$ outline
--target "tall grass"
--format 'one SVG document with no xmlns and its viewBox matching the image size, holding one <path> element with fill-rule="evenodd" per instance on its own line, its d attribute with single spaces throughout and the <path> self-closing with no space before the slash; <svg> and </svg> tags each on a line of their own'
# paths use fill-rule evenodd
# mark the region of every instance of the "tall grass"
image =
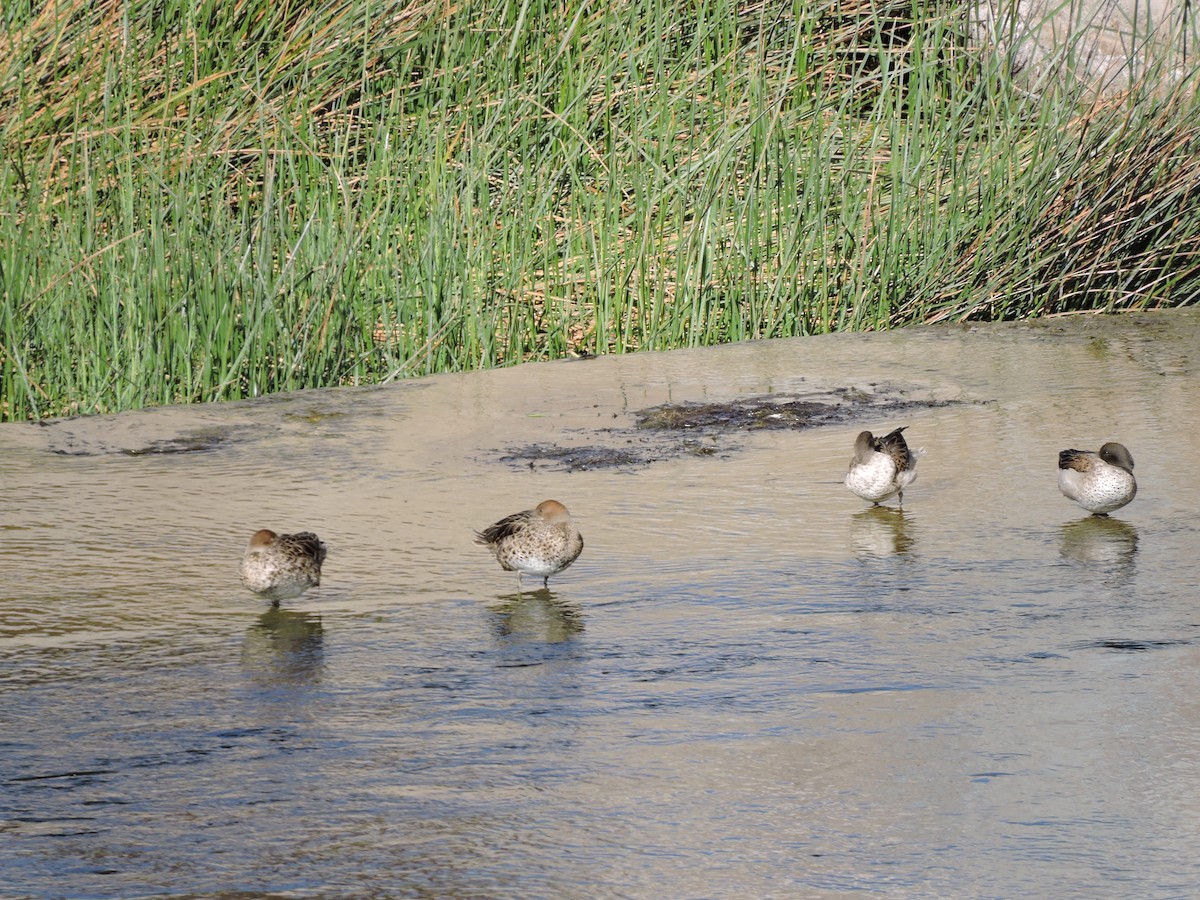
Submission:
<svg viewBox="0 0 1200 900">
<path fill-rule="evenodd" d="M 1138 90 L 1101 104 L 1065 87 L 1037 97 L 1021 91 L 966 40 L 962 10 L 925 2 L 616 0 L 612 3 L 338 0 L 327 3 L 146 0 L 13 0 L 0 13 L 0 417 L 15 419 L 251 396 L 303 387 L 362 383 L 559 356 L 572 350 L 609 353 L 973 317 L 1008 318 L 1061 310 L 1194 303 L 1200 294 L 1200 105 L 1189 91 Z"/>
</svg>

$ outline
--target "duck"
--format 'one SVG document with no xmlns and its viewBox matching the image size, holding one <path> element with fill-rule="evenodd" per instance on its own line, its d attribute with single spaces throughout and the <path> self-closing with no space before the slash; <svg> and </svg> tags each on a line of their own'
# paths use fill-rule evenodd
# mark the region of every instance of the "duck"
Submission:
<svg viewBox="0 0 1200 900">
<path fill-rule="evenodd" d="M 241 563 L 239 574 L 242 584 L 253 592 L 271 600 L 276 604 L 281 600 L 297 597 L 311 587 L 319 586 L 322 565 L 327 555 L 327 546 L 313 533 L 278 534 L 270 529 L 261 529 L 252 535 Z"/>
<path fill-rule="evenodd" d="M 550 499 L 540 502 L 536 507 L 507 516 L 475 534 L 475 544 L 488 546 L 504 571 L 518 572 L 518 591 L 521 591 L 521 576 L 525 574 L 543 578 L 543 587 L 548 589 L 548 578 L 566 569 L 580 556 L 584 546 L 583 538 L 566 507 L 560 501 Z"/>
<path fill-rule="evenodd" d="M 844 483 L 856 495 L 877 505 L 893 495 L 898 495 L 899 506 L 903 506 L 903 490 L 916 480 L 916 461 L 923 451 L 909 449 L 903 434 L 908 426 L 902 426 L 877 439 L 870 431 L 862 431 L 855 441 L 855 456 L 850 462 Z"/>
<path fill-rule="evenodd" d="M 1129 450 L 1121 443 L 1110 441 L 1102 445 L 1098 452 L 1070 449 L 1060 451 L 1058 459 L 1058 487 L 1063 494 L 1094 515 L 1103 516 L 1123 507 L 1133 500 L 1137 491 L 1137 484 L 1133 474 L 1134 462 Z"/>
</svg>

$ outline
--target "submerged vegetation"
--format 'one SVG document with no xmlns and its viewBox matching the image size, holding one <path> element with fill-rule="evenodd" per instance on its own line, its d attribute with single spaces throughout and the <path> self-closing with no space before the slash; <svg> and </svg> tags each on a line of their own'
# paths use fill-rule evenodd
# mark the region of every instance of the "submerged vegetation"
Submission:
<svg viewBox="0 0 1200 900">
<path fill-rule="evenodd" d="M 802 2 L 623 0 L 607 3 L 345 0 L 322 3 L 199 0 L 8 0 L 0 18 L 0 418 L 16 419 L 251 396 L 304 387 L 362 383 L 559 356 L 572 350 L 608 353 L 938 321 L 1193 303 L 1200 297 L 1200 104 L 1189 90 L 1153 90 L 1153 77 L 1119 98 L 1094 103 L 1064 84 L 1035 95 L 1012 85 L 1002 63 L 972 48 L 962 7 L 946 3 L 832 0 Z"/>
</svg>

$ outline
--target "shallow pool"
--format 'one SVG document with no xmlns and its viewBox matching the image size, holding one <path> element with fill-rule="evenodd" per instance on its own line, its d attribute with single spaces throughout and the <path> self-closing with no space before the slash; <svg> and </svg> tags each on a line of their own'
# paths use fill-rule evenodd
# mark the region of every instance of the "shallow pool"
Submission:
<svg viewBox="0 0 1200 900">
<path fill-rule="evenodd" d="M 721 348 L 549 363 L 361 389 L 307 392 L 254 402 L 0 427 L 0 863 L 4 897 L 816 897 L 879 893 L 925 897 L 1098 896 L 1185 897 L 1197 893 L 1200 759 L 1200 541 L 1197 537 L 1200 315 L 1172 313 L 751 343 Z M 664 404 L 780 396 L 886 396 L 913 400 L 912 406 L 853 410 L 841 425 L 660 434 L 636 428 L 637 411 Z M 587 541 L 583 556 L 544 591 L 525 591 L 472 541 L 474 530 L 550 496 L 568 504 Z M 236 566 L 251 532 L 315 530 L 330 547 L 321 587 L 274 610 L 239 585 Z M 1056 491 L 1056 452 L 1122 440 L 1135 457 L 1139 496 L 1109 519 L 1091 518 Z M 900 426 L 925 453 L 903 508 L 870 508 L 840 485 L 858 430 Z M 624 464 L 577 464 L 530 450 L 598 446 L 636 450 Z"/>
</svg>

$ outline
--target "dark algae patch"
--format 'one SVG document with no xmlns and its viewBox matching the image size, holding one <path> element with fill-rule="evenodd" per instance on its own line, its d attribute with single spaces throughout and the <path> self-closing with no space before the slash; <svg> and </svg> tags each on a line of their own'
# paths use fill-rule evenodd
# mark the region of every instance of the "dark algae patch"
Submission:
<svg viewBox="0 0 1200 900">
<path fill-rule="evenodd" d="M 121 452 L 130 456 L 142 456 L 211 451 L 216 449 L 226 442 L 227 435 L 219 432 L 204 433 L 155 441 L 141 447 L 123 449 Z"/>
<path fill-rule="evenodd" d="M 648 449 L 592 446 L 565 447 L 552 444 L 533 444 L 512 449 L 500 457 L 503 462 L 536 468 L 540 466 L 572 471 L 600 468 L 614 468 L 645 465 L 653 461 L 656 455 Z"/>
<path fill-rule="evenodd" d="M 154 440 L 135 446 L 116 446 L 90 436 L 78 439 L 74 434 L 66 433 L 49 448 L 52 453 L 63 456 L 89 457 L 116 454 L 138 457 L 214 451 L 225 445 L 232 438 L 227 430 L 214 429 L 164 439 Z"/>
<path fill-rule="evenodd" d="M 744 398 L 722 403 L 689 403 L 667 404 L 642 410 L 635 414 L 638 429 L 669 431 L 683 430 L 713 432 L 730 432 L 760 430 L 798 429 L 850 422 L 873 416 L 898 414 L 913 410 L 943 407 L 959 401 L 935 400 L 914 400 L 869 393 L 851 387 L 831 392 L 827 399 L 809 399 L 779 395 Z"/>
<path fill-rule="evenodd" d="M 834 421 L 838 407 L 829 404 L 806 400 L 775 401 L 772 397 L 725 403 L 692 403 L 668 404 L 639 411 L 637 415 L 637 428 L 655 430 L 716 430 L 720 431 L 795 428 L 809 427 Z"/>
<path fill-rule="evenodd" d="M 623 440 L 623 444 L 608 446 L 589 444 L 577 446 L 565 446 L 541 443 L 511 448 L 501 454 L 500 461 L 513 465 L 532 469 L 545 468 L 563 471 L 583 471 L 595 469 L 626 469 L 644 466 L 663 459 L 685 456 L 710 456 L 717 455 L 730 448 L 720 447 L 714 439 L 701 440 L 691 439 L 673 443 L 645 438 L 621 438 L 622 431 L 608 430 L 597 436 L 614 440 Z"/>
<path fill-rule="evenodd" d="M 729 438 L 740 433 L 764 430 L 795 430 L 896 416 L 921 410 L 942 407 L 965 401 L 937 399 L 912 399 L 902 389 L 874 387 L 873 392 L 855 388 L 841 388 L 811 396 L 775 395 L 738 398 L 725 402 L 690 402 L 666 404 L 635 411 L 633 429 L 605 428 L 592 433 L 593 442 L 574 446 L 540 443 L 498 451 L 502 462 L 517 466 L 573 471 L 603 468 L 633 468 L 671 457 L 723 455 L 738 448 Z"/>
</svg>

